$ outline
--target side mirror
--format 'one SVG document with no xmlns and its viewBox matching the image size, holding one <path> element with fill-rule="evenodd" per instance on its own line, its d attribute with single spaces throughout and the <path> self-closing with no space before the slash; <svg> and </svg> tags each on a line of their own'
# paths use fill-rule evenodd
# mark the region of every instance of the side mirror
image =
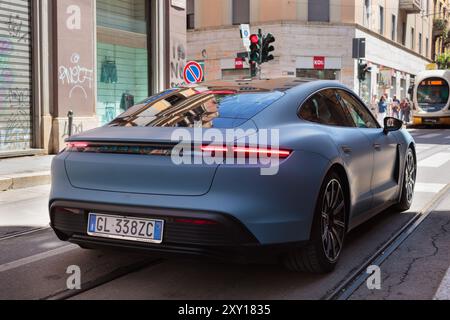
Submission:
<svg viewBox="0 0 450 320">
<path fill-rule="evenodd" d="M 385 134 L 389 134 L 387 133 L 392 132 L 400 130 L 403 128 L 403 122 L 400 120 L 392 117 L 388 117 L 384 119 L 384 130 Z"/>
</svg>

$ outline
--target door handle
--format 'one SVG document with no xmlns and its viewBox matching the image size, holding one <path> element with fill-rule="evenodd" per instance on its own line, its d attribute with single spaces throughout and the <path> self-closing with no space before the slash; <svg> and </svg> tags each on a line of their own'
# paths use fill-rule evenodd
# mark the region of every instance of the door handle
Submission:
<svg viewBox="0 0 450 320">
<path fill-rule="evenodd" d="M 344 153 L 348 155 L 350 155 L 352 152 L 352 148 L 351 148 L 348 146 L 342 146 L 341 148 Z"/>
<path fill-rule="evenodd" d="M 381 151 L 382 147 L 381 148 L 381 144 L 374 144 L 373 146 L 375 150 L 380 151 Z"/>
</svg>

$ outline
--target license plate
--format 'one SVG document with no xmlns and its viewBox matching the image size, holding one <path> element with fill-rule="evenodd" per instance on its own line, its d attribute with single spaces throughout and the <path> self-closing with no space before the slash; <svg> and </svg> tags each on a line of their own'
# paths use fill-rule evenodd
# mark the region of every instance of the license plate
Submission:
<svg viewBox="0 0 450 320">
<path fill-rule="evenodd" d="M 422 121 L 425 123 L 431 124 L 435 124 L 439 123 L 439 119 L 435 118 L 426 118 Z"/>
<path fill-rule="evenodd" d="M 144 219 L 118 216 L 101 214 L 94 213 L 90 213 L 88 223 L 88 236 L 116 239 L 159 244 L 163 242 L 163 237 L 164 221 L 160 220 Z"/>
</svg>

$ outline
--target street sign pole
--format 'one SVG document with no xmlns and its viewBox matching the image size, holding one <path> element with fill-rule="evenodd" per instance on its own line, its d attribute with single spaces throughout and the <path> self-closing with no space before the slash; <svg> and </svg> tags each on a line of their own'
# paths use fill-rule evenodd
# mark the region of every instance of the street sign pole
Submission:
<svg viewBox="0 0 450 320">
<path fill-rule="evenodd" d="M 251 55 L 250 44 L 251 46 L 250 37 L 251 33 L 250 26 L 249 24 L 241 24 L 240 27 L 241 37 L 243 41 L 243 43 L 247 53 L 247 57 L 250 65 L 249 71 L 250 69 L 250 79 L 252 74 L 251 61 Z"/>
<path fill-rule="evenodd" d="M 257 64 L 257 76 L 259 80 L 261 80 L 262 66 L 263 45 L 262 40 L 263 42 L 263 38 L 262 29 L 258 29 L 259 43 L 260 50 L 259 61 Z"/>
</svg>

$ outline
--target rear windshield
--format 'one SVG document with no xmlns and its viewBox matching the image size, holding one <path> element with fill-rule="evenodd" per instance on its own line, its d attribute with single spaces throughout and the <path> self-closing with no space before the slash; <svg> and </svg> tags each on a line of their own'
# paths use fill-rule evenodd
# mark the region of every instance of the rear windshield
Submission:
<svg viewBox="0 0 450 320">
<path fill-rule="evenodd" d="M 154 96 L 131 108 L 110 123 L 109 126 L 133 127 L 182 127 L 191 128 L 195 127 L 212 128 L 235 128 L 240 126 L 282 97 L 284 93 L 280 91 L 268 91 L 258 90 L 241 92 L 243 91 L 232 90 L 201 88 L 186 88 L 167 91 Z"/>
</svg>

